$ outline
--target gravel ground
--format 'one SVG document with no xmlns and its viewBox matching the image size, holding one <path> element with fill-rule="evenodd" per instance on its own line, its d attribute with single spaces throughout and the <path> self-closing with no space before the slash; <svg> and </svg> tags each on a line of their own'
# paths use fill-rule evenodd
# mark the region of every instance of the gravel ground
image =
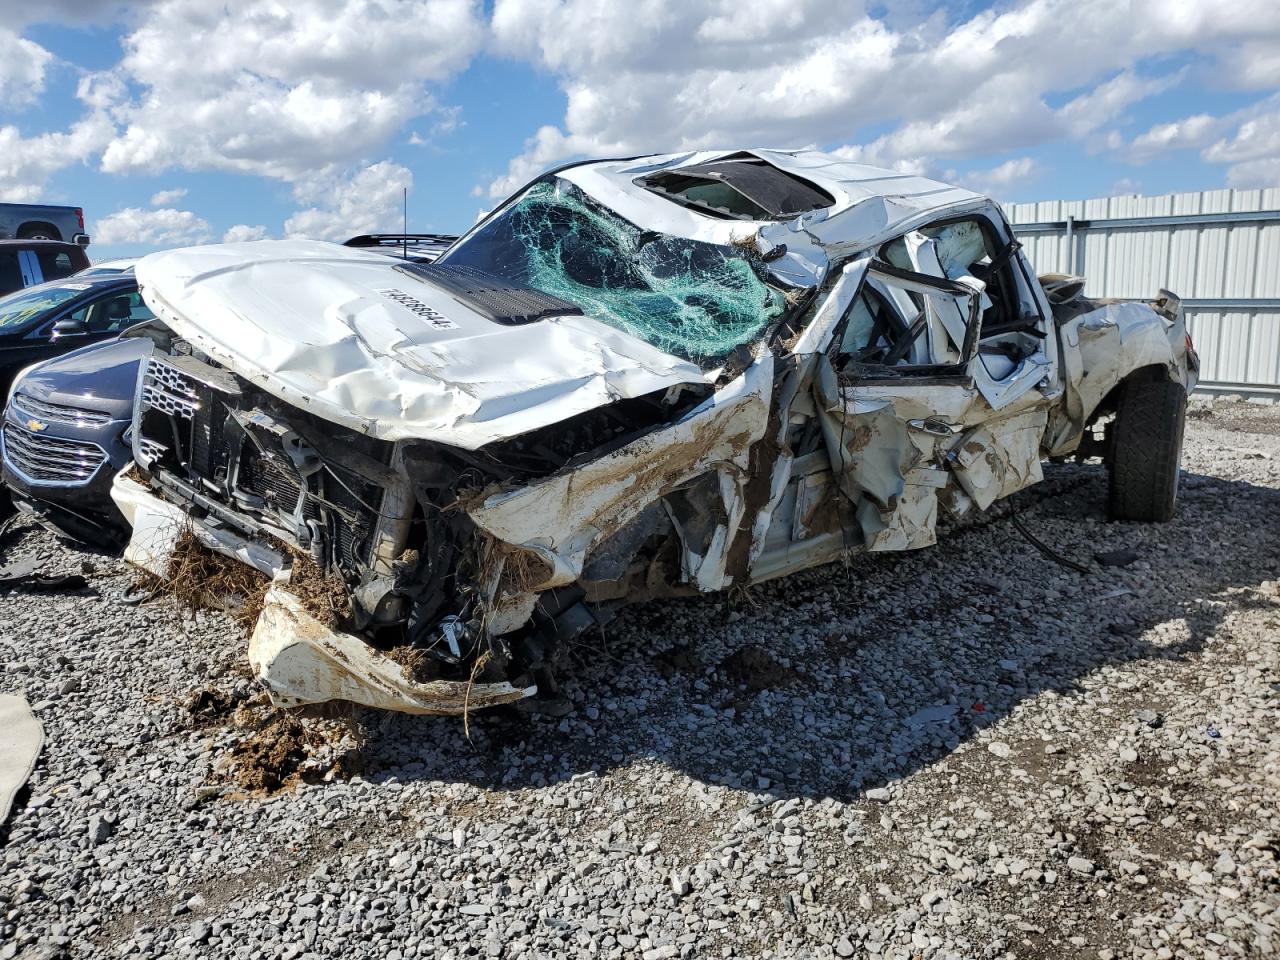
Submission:
<svg viewBox="0 0 1280 960">
<path fill-rule="evenodd" d="M 838 564 L 731 597 L 653 604 L 626 611 L 595 646 L 579 648 L 565 686 L 578 709 L 563 721 L 490 714 L 459 720 L 364 714 L 351 721 L 266 721 L 247 676 L 238 631 L 219 613 L 183 621 L 166 601 L 131 608 L 119 599 L 130 579 L 118 560 L 70 551 L 28 526 L 0 549 L 89 575 L 91 591 L 66 596 L 0 595 L 0 688 L 25 692 L 46 726 L 47 742 L 36 772 L 0 835 L 0 959 L 19 957 L 628 957 L 1237 957 L 1274 955 L 1280 943 L 1280 734 L 1280 407 L 1198 402 L 1189 423 L 1179 515 L 1167 526 L 1106 523 L 1103 470 L 1093 465 L 1052 467 L 1045 484 L 1013 499 L 1023 521 L 1047 544 L 1095 567 L 1086 577 L 1045 560 L 1012 529 L 1007 508 L 949 531 L 936 549 Z M 1122 549 L 1138 555 L 1130 565 L 1099 567 L 1092 555 Z"/>
</svg>

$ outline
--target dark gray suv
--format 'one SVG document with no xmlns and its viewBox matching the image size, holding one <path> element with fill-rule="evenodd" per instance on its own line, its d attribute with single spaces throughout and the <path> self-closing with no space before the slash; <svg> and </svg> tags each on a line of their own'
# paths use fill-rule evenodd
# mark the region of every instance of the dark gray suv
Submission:
<svg viewBox="0 0 1280 960">
<path fill-rule="evenodd" d="M 116 546 L 125 527 L 109 496 L 112 477 L 132 458 L 125 432 L 129 426 L 139 359 L 148 351 L 151 341 L 132 338 L 114 339 L 122 330 L 152 318 L 131 277 L 74 284 L 82 289 L 48 290 L 42 299 L 48 303 L 8 331 L 0 324 L 0 360 L 20 357 L 30 363 L 13 380 L 0 429 L 0 457 L 3 479 L 15 504 L 74 538 L 107 546 Z M 12 315 L 34 305 L 17 296 L 0 300 L 0 321 L 7 303 Z"/>
</svg>

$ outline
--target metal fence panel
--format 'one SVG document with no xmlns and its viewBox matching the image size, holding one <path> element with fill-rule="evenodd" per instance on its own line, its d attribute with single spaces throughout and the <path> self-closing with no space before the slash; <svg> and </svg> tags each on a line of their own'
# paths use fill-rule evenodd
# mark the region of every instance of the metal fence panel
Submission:
<svg viewBox="0 0 1280 960">
<path fill-rule="evenodd" d="M 1205 389 L 1280 397 L 1280 188 L 1245 190 L 1226 189 L 1148 197 L 1127 196 L 1079 201 L 1046 201 L 1010 204 L 1004 208 L 1038 272 L 1082 273 L 1087 279 L 1086 294 L 1105 297 L 1146 298 L 1166 287 L 1186 300 L 1187 323 L 1202 359 L 1201 379 Z M 1206 299 L 1228 303 L 1195 303 Z"/>
</svg>

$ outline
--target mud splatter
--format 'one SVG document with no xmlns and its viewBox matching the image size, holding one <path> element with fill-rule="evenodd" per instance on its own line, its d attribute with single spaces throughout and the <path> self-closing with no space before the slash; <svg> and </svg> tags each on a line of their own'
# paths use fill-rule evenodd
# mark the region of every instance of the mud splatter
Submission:
<svg viewBox="0 0 1280 960">
<path fill-rule="evenodd" d="M 328 575 L 309 556 L 291 550 L 292 558 L 288 591 L 298 597 L 309 614 L 330 629 L 336 629 L 351 618 L 351 606 L 349 594 L 344 584 L 336 578 Z"/>
</svg>

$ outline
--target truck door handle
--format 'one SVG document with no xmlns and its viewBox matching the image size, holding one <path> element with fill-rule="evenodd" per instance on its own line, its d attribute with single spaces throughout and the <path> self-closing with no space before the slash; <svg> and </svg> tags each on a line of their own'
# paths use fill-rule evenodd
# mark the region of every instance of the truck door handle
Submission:
<svg viewBox="0 0 1280 960">
<path fill-rule="evenodd" d="M 956 425 L 934 418 L 908 420 L 908 426 L 915 430 L 939 437 L 948 437 L 957 434 L 962 428 Z"/>
</svg>

